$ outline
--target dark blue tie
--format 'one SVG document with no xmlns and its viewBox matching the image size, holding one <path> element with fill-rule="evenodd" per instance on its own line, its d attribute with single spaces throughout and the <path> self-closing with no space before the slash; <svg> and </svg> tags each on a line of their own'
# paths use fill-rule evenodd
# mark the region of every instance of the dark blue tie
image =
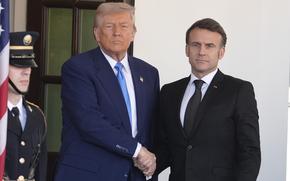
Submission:
<svg viewBox="0 0 290 181">
<path fill-rule="evenodd" d="M 119 82 L 120 87 L 122 91 L 123 96 L 125 101 L 128 113 L 130 121 L 131 124 L 131 108 L 130 99 L 127 87 L 125 78 L 122 70 L 123 68 L 123 64 L 119 62 L 113 67 L 117 70 L 117 78 Z"/>
</svg>

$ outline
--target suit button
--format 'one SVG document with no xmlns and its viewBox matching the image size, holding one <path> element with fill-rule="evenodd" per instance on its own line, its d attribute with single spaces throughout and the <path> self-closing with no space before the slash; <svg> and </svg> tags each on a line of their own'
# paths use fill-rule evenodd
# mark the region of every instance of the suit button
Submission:
<svg viewBox="0 0 290 181">
<path fill-rule="evenodd" d="M 25 181 L 24 176 L 20 175 L 17 180 L 18 181 L 24 181 L 24 179 Z"/>
<path fill-rule="evenodd" d="M 25 141 L 22 141 L 20 142 L 21 146 L 25 146 L 26 145 Z"/>
<path fill-rule="evenodd" d="M 187 150 L 191 150 L 192 149 L 192 145 L 188 145 L 187 148 Z"/>
<path fill-rule="evenodd" d="M 24 164 L 25 162 L 25 160 L 22 156 L 19 160 L 20 165 L 21 164 Z"/>
<path fill-rule="evenodd" d="M 24 176 L 20 175 L 17 180 L 18 181 L 24 181 L 24 179 L 25 181 Z"/>
</svg>

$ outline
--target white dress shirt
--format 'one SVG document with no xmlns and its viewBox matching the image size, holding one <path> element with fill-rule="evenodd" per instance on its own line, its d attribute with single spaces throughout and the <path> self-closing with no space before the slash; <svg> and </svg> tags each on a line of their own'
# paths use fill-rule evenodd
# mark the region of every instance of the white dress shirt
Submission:
<svg viewBox="0 0 290 181">
<path fill-rule="evenodd" d="M 192 72 L 191 75 L 190 80 L 186 88 L 182 101 L 180 109 L 180 118 L 182 126 L 184 125 L 184 119 L 185 113 L 189 100 L 194 93 L 195 91 L 195 86 L 194 81 L 198 79 Z M 213 78 L 217 72 L 218 69 L 217 69 L 202 78 L 201 80 L 205 81 L 204 82 L 201 89 L 202 94 L 202 98 L 201 98 L 202 100 Z"/>
<path fill-rule="evenodd" d="M 137 123 L 137 118 L 136 103 L 134 87 L 131 71 L 128 60 L 128 57 L 127 52 L 125 56 L 121 61 L 119 62 L 123 64 L 123 72 L 126 82 L 127 88 L 129 95 L 130 99 L 131 111 L 131 119 L 132 117 L 131 123 L 132 137 L 134 137 L 136 136 L 138 132 Z M 101 49 L 102 52 L 105 57 L 109 63 L 116 76 L 117 76 L 117 70 L 114 68 L 117 62 L 117 61 L 108 55 Z M 137 147 L 133 156 L 133 157 L 137 157 L 138 154 L 141 149 L 142 146 L 139 142 L 137 146 Z"/>
<path fill-rule="evenodd" d="M 26 110 L 23 104 L 23 99 L 21 96 L 21 98 L 17 104 L 16 105 L 12 104 L 8 99 L 8 108 L 10 112 L 13 109 L 11 108 L 17 107 L 19 111 L 19 119 L 21 124 L 22 130 L 24 130 L 26 123 L 27 115 Z"/>
</svg>

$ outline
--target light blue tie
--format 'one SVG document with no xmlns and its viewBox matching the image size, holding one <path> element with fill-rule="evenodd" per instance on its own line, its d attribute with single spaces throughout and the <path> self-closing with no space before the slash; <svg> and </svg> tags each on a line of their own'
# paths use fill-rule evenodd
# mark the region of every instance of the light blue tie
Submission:
<svg viewBox="0 0 290 181">
<path fill-rule="evenodd" d="M 119 62 L 113 67 L 117 70 L 117 78 L 119 82 L 119 84 L 121 88 L 123 96 L 124 97 L 127 109 L 130 121 L 131 124 L 131 108 L 130 99 L 128 91 L 126 84 L 126 81 L 122 70 L 123 68 L 123 64 Z"/>
</svg>

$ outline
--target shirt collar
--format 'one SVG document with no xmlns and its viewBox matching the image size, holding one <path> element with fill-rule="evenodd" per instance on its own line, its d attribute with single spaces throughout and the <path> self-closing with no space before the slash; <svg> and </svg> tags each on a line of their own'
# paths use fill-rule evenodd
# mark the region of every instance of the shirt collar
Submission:
<svg viewBox="0 0 290 181">
<path fill-rule="evenodd" d="M 201 81 L 202 80 L 208 85 L 210 84 L 212 80 L 216 73 L 217 73 L 218 69 L 215 69 L 215 70 L 203 77 L 202 77 Z M 194 80 L 200 79 L 198 78 L 192 73 L 191 72 L 190 85 L 194 82 Z"/>
<path fill-rule="evenodd" d="M 129 66 L 128 57 L 127 52 L 122 60 L 120 60 L 120 63 L 122 63 L 124 67 L 123 66 L 123 70 L 126 72 L 129 72 L 130 70 Z M 114 68 L 117 62 L 117 61 L 113 59 L 113 58 L 108 55 L 101 49 L 102 52 L 105 57 L 109 63 L 112 69 L 115 70 L 115 68 Z"/>
<path fill-rule="evenodd" d="M 23 99 L 21 96 L 21 98 L 17 104 L 16 105 L 12 104 L 8 99 L 8 105 L 7 105 L 9 110 L 12 110 L 13 107 L 16 107 L 20 110 L 22 110 L 23 103 Z"/>
</svg>

